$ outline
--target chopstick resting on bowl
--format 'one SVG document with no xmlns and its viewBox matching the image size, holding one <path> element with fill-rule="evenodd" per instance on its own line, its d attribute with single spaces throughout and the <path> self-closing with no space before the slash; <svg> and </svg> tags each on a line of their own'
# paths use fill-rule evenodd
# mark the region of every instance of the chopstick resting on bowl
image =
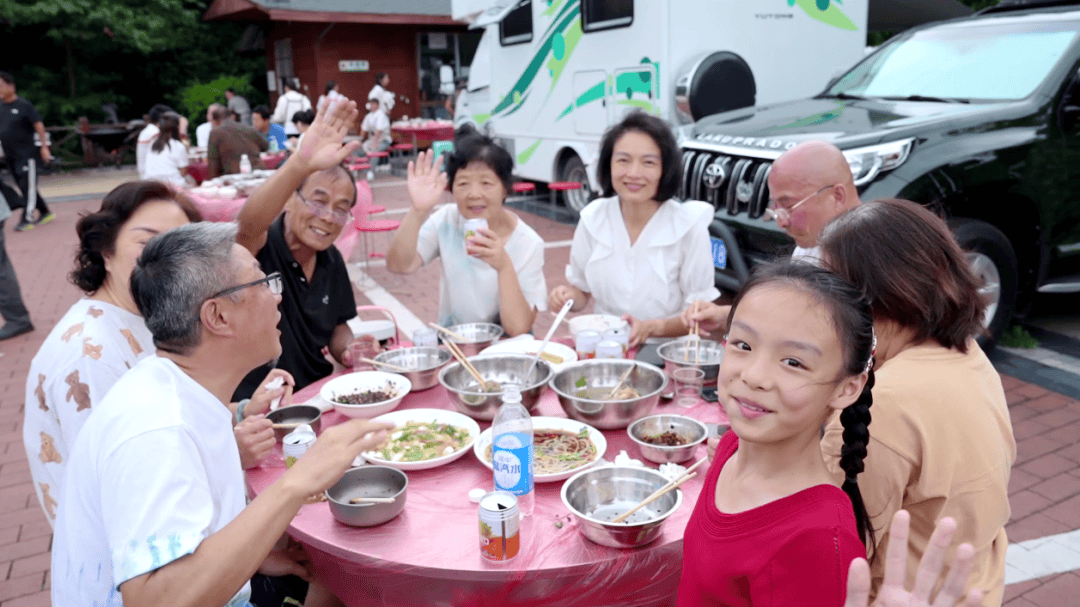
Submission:
<svg viewBox="0 0 1080 607">
<path fill-rule="evenodd" d="M 605 400 L 612 399 L 618 391 L 627 380 L 636 367 L 636 365 L 632 364 L 612 389 L 605 398 Z"/>
<path fill-rule="evenodd" d="M 429 322 L 428 325 L 432 328 L 442 333 L 447 336 L 451 337 L 456 340 L 465 343 L 469 342 L 466 338 L 457 333 L 445 328 L 438 324 L 433 322 Z"/>
<path fill-rule="evenodd" d="M 283 423 L 273 423 L 272 426 L 273 429 L 294 429 L 306 423 L 311 423 L 309 422 L 287 422 Z"/>
<path fill-rule="evenodd" d="M 368 503 L 387 504 L 395 502 L 396 498 L 392 497 L 358 497 L 350 499 L 350 503 L 356 504 L 361 503 Z"/>
<path fill-rule="evenodd" d="M 696 476 L 695 469 L 708 460 L 708 458 L 702 458 L 688 469 L 683 474 L 662 487 L 644 500 L 626 512 L 616 517 L 611 521 L 614 523 L 622 523 L 634 513 L 640 509 L 658 499 L 665 494 L 677 488 L 687 481 Z"/>
<path fill-rule="evenodd" d="M 692 330 L 690 334 L 690 339 L 687 340 L 687 346 L 684 350 L 684 362 L 689 362 L 690 343 L 694 343 L 694 363 L 697 364 L 700 362 L 700 327 L 698 321 L 693 321 Z M 699 311 L 699 300 L 694 300 L 692 315 L 696 315 Z"/>
<path fill-rule="evenodd" d="M 486 392 L 488 387 L 487 383 L 475 368 L 453 342 L 444 340 L 443 342 L 451 353 L 462 365 L 479 383 L 480 390 Z"/>
</svg>

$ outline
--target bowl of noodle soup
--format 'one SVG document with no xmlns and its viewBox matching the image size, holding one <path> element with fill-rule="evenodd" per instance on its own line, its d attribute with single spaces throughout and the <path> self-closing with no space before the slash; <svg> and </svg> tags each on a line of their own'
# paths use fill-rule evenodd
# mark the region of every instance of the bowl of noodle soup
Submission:
<svg viewBox="0 0 1080 607">
<path fill-rule="evenodd" d="M 534 482 L 539 483 L 562 481 L 591 466 L 602 459 L 607 449 L 607 441 L 602 433 L 588 424 L 564 418 L 546 417 L 532 417 L 534 432 Z M 492 469 L 491 457 L 492 433 L 490 428 L 481 433 L 473 446 L 474 455 L 486 468 Z"/>
</svg>

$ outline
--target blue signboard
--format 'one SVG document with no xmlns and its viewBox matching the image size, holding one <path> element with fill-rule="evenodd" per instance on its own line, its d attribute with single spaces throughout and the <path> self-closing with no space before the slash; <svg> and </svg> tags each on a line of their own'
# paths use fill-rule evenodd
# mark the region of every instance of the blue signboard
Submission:
<svg viewBox="0 0 1080 607">
<path fill-rule="evenodd" d="M 726 246 L 723 240 L 711 236 L 711 249 L 714 266 L 719 269 L 726 269 L 727 253 Z"/>
</svg>

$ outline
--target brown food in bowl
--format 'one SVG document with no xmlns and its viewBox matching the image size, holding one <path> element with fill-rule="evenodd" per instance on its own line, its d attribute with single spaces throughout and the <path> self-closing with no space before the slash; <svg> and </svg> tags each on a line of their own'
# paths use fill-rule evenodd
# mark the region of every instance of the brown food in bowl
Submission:
<svg viewBox="0 0 1080 607">
<path fill-rule="evenodd" d="M 646 435 L 641 437 L 641 440 L 649 444 L 667 446 L 682 446 L 690 442 L 687 438 L 679 434 L 669 431 L 656 435 Z"/>
<path fill-rule="evenodd" d="M 397 393 L 392 383 L 388 383 L 385 387 L 375 390 L 368 390 L 342 395 L 338 394 L 334 395 L 334 400 L 340 404 L 359 405 L 373 404 L 387 401 L 396 397 Z"/>
</svg>

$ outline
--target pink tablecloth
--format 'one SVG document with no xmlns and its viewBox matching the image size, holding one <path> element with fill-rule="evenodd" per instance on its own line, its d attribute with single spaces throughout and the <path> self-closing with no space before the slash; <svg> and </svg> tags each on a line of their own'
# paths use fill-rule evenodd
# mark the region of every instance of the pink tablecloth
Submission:
<svg viewBox="0 0 1080 607">
<path fill-rule="evenodd" d="M 351 528 L 335 522 L 326 503 L 304 506 L 289 527 L 289 534 L 306 545 L 313 558 L 316 572 L 348 606 L 413 606 L 418 605 L 461 606 L 498 605 L 620 606 L 673 605 L 681 568 L 682 536 L 703 482 L 704 473 L 683 485 L 683 505 L 666 521 L 662 538 L 639 549 L 614 549 L 592 543 L 578 532 L 560 498 L 561 482 L 538 484 L 534 514 L 523 521 L 521 551 L 516 560 L 501 566 L 489 564 L 480 557 L 477 506 L 468 500 L 467 491 L 473 488 L 491 489 L 492 473 L 469 452 L 457 461 L 432 470 L 409 472 L 408 503 L 402 514 L 388 523 L 374 528 Z M 431 408 L 453 409 L 446 392 L 440 385 L 429 390 L 407 395 L 400 409 Z M 662 403 L 657 412 L 683 413 L 711 423 L 721 420 L 722 413 L 716 404 L 702 402 L 690 409 Z M 622 450 L 641 458 L 624 430 L 604 431 L 609 444 L 605 459 L 611 459 Z M 249 470 L 248 481 L 253 494 L 263 490 L 284 471 L 278 466 Z M 539 405 L 539 415 L 565 417 L 554 393 L 547 389 Z M 299 391 L 293 402 L 303 402 L 315 395 L 323 381 Z M 323 427 L 341 422 L 344 418 L 334 411 L 323 415 Z M 705 446 L 700 447 L 694 459 L 706 456 Z"/>
<path fill-rule="evenodd" d="M 194 203 L 202 215 L 204 220 L 216 222 L 229 222 L 234 221 L 247 199 L 246 197 L 230 199 L 228 198 L 217 198 L 205 197 L 188 191 L 187 193 Z"/>
<path fill-rule="evenodd" d="M 190 161 L 186 169 L 187 174 L 191 176 L 197 184 L 200 184 L 208 178 L 208 162 L 205 160 L 197 160 L 195 161 Z"/>
</svg>

